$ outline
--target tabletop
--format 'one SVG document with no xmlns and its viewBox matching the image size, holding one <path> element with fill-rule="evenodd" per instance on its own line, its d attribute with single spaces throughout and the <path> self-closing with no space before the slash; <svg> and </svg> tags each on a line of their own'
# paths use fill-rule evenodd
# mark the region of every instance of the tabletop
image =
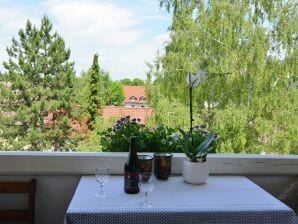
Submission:
<svg viewBox="0 0 298 224">
<path fill-rule="evenodd" d="M 99 186 L 96 182 L 94 176 L 83 176 L 81 179 L 65 216 L 65 224 L 80 224 L 111 223 L 115 224 L 119 223 L 142 223 L 147 224 L 183 223 L 188 224 L 202 223 L 206 224 L 211 223 L 250 223 L 291 224 L 295 223 L 295 216 L 294 212 L 278 200 L 263 190 L 258 186 L 243 176 L 210 176 L 206 184 L 200 185 L 193 185 L 184 183 L 181 176 L 170 177 L 168 181 L 161 181 L 155 180 L 155 188 L 149 195 L 149 201 L 153 204 L 153 208 L 141 208 L 140 204 L 144 199 L 144 194 L 142 193 L 131 195 L 124 193 L 124 178 L 121 176 L 111 176 L 108 183 L 104 187 L 108 195 L 104 198 L 98 198 L 94 196 L 99 190 Z"/>
</svg>

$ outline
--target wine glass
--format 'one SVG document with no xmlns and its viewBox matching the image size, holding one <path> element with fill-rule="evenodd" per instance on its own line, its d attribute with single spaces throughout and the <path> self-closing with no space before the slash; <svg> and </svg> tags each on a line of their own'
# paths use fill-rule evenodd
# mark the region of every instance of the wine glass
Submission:
<svg viewBox="0 0 298 224">
<path fill-rule="evenodd" d="M 153 177 L 152 173 L 148 172 L 143 172 L 139 174 L 139 187 L 140 191 L 145 193 L 145 197 L 144 201 L 140 204 L 140 206 L 146 208 L 151 208 L 153 204 L 148 201 L 148 193 L 154 190 L 154 184 Z"/>
<path fill-rule="evenodd" d="M 95 172 L 95 177 L 97 184 L 98 182 L 100 186 L 100 190 L 98 194 L 97 192 L 95 195 L 97 197 L 106 197 L 106 192 L 104 192 L 104 185 L 108 182 L 110 173 L 110 171 L 109 167 L 103 166 L 98 166 L 100 167 L 96 167 Z"/>
</svg>

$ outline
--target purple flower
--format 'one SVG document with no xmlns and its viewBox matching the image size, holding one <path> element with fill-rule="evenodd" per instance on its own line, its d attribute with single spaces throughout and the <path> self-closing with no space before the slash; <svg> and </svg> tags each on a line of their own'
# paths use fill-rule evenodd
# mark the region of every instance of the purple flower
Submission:
<svg viewBox="0 0 298 224">
<path fill-rule="evenodd" d="M 193 130 L 198 130 L 199 128 L 199 126 L 197 125 L 193 127 Z"/>
<path fill-rule="evenodd" d="M 208 126 L 205 125 L 201 125 L 200 128 L 204 129 Z"/>
</svg>

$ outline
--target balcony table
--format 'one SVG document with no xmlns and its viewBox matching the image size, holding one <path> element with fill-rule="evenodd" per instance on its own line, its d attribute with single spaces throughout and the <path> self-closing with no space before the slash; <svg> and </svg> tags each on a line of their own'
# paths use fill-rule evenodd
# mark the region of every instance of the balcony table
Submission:
<svg viewBox="0 0 298 224">
<path fill-rule="evenodd" d="M 238 223 L 247 224 L 295 224 L 295 215 L 292 210 L 243 176 L 210 176 L 206 184 L 202 185 L 193 185 L 184 183 L 181 176 L 171 176 L 168 181 L 156 181 L 155 189 L 149 195 L 149 201 L 153 203 L 153 208 L 140 208 L 139 204 L 144 200 L 144 193 L 133 195 L 125 194 L 123 188 L 124 181 L 122 176 L 111 176 L 108 183 L 104 186 L 108 196 L 104 198 L 95 198 L 95 193 L 99 191 L 99 186 L 96 182 L 94 176 L 83 176 L 80 181 L 72 200 L 65 215 L 65 224 L 155 224 L 165 224 L 169 223 L 178 224 L 234 224 Z"/>
</svg>

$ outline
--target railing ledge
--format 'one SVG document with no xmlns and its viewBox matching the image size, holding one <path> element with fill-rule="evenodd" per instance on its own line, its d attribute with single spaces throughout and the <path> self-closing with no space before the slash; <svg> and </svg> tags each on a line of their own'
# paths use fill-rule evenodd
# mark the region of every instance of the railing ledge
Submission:
<svg viewBox="0 0 298 224">
<path fill-rule="evenodd" d="M 112 174 L 123 174 L 123 167 L 127 157 L 127 153 L 123 152 L 38 152 L 0 151 L 0 175 L 17 175 L 21 174 L 26 175 L 30 175 L 34 174 L 41 175 L 45 174 L 50 175 L 70 175 L 94 174 L 94 167 L 100 164 L 110 165 Z M 210 174 L 243 175 L 298 175 L 298 155 L 266 155 L 244 154 L 209 154 L 208 159 Z M 182 170 L 182 164 L 185 157 L 183 153 L 174 153 L 172 164 L 172 174 L 181 174 Z"/>
</svg>

